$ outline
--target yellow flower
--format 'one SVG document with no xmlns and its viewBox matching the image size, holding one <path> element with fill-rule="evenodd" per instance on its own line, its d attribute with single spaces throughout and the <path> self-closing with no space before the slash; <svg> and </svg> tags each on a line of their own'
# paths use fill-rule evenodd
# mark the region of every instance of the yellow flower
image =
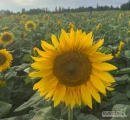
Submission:
<svg viewBox="0 0 130 120">
<path fill-rule="evenodd" d="M 28 21 L 27 23 L 26 21 L 25 28 L 28 32 L 29 31 L 33 29 L 34 31 L 36 28 L 36 24 L 32 21 Z"/>
<path fill-rule="evenodd" d="M 21 32 L 20 37 L 23 41 L 26 35 L 24 32 Z"/>
<path fill-rule="evenodd" d="M 1 34 L 0 39 L 0 44 L 8 45 L 12 43 L 14 41 L 14 37 L 13 33 L 9 32 L 5 32 Z"/>
<path fill-rule="evenodd" d="M 124 44 L 125 43 L 121 41 L 118 47 L 118 50 L 121 51 Z"/>
<path fill-rule="evenodd" d="M 44 41 L 41 42 L 41 46 L 46 51 L 37 50 L 38 54 L 42 57 L 32 57 L 36 62 L 31 64 L 31 67 L 37 70 L 39 70 L 29 74 L 29 76 L 34 77 L 40 77 L 42 78 L 39 82 L 35 84 L 33 88 L 35 91 L 37 88 L 39 93 L 40 91 L 40 96 L 45 96 L 46 100 L 51 98 L 54 102 L 54 106 L 57 106 L 61 102 L 65 102 L 66 106 L 70 105 L 72 109 L 76 104 L 80 106 L 82 102 L 83 103 L 91 108 L 92 108 L 92 96 L 97 102 L 101 102 L 100 94 L 98 93 L 100 92 L 104 95 L 106 95 L 106 89 L 110 90 L 114 90 L 110 87 L 110 84 L 116 81 L 114 79 L 108 72 L 109 71 L 117 69 L 115 66 L 105 62 L 113 58 L 114 57 L 110 54 L 105 54 L 98 52 L 98 50 L 102 45 L 104 43 L 104 39 L 99 40 L 96 44 L 93 44 L 93 39 L 92 32 L 86 35 L 86 33 L 80 30 L 75 31 L 71 28 L 70 33 L 66 33 L 66 31 L 62 29 L 59 41 L 55 35 L 52 35 L 52 42 L 54 46 L 51 45 Z"/>
<path fill-rule="evenodd" d="M 73 23 L 70 22 L 68 25 L 68 26 L 70 29 L 75 27 Z"/>
<path fill-rule="evenodd" d="M 117 58 L 120 56 L 121 52 L 122 51 L 118 51 L 115 55 L 116 59 Z"/>
<path fill-rule="evenodd" d="M 96 31 L 98 31 L 102 26 L 102 24 L 100 22 L 96 27 Z"/>
<path fill-rule="evenodd" d="M 19 24 L 21 25 L 24 24 L 23 20 L 22 22 L 21 20 Z"/>
<path fill-rule="evenodd" d="M 12 60 L 12 55 L 7 51 L 5 50 L 7 49 L 1 49 L 0 52 L 0 72 L 1 72 L 6 69 L 9 68 Z"/>
<path fill-rule="evenodd" d="M 28 16 L 29 15 L 23 14 L 21 16 L 22 19 L 26 19 Z"/>
<path fill-rule="evenodd" d="M 48 21 L 50 18 L 51 17 L 47 14 L 44 15 L 44 20 Z"/>
<path fill-rule="evenodd" d="M 39 51 L 39 48 L 35 47 L 34 46 L 33 51 L 34 56 L 38 56 L 38 52 L 36 51 Z"/>
<path fill-rule="evenodd" d="M 115 53 L 115 57 L 119 57 L 121 53 L 123 45 L 124 45 L 124 42 L 121 41 L 118 47 L 118 50 L 116 54 Z"/>
<path fill-rule="evenodd" d="M 0 80 L 0 85 L 1 87 L 5 87 L 6 85 L 6 81 L 4 81 Z"/>
<path fill-rule="evenodd" d="M 60 28 L 62 25 L 61 21 L 59 19 L 57 23 Z"/>
<path fill-rule="evenodd" d="M 119 18 L 122 19 L 123 18 L 123 14 L 121 13 L 120 12 Z"/>
</svg>

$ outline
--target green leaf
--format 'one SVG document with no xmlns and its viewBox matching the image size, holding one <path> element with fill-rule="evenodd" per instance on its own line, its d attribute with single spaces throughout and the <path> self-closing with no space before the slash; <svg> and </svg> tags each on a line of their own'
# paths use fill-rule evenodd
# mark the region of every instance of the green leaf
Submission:
<svg viewBox="0 0 130 120">
<path fill-rule="evenodd" d="M 23 81 L 25 81 L 25 84 L 32 82 L 32 80 L 28 75 L 27 78 Z"/>
<path fill-rule="evenodd" d="M 23 52 L 31 54 L 31 50 L 23 49 L 22 50 Z"/>
<path fill-rule="evenodd" d="M 129 97 L 130 99 L 130 89 L 127 93 L 127 97 Z"/>
<path fill-rule="evenodd" d="M 85 116 L 81 119 L 79 120 L 100 120 L 98 118 L 91 114 L 89 114 Z"/>
<path fill-rule="evenodd" d="M 40 98 L 39 93 L 35 93 L 29 100 L 16 109 L 15 108 L 15 112 L 20 111 L 21 111 L 28 108 L 29 107 L 42 99 L 44 98 L 42 97 L 41 96 Z"/>
<path fill-rule="evenodd" d="M 122 75 L 121 77 L 114 77 L 117 82 L 121 82 L 126 80 L 129 79 L 129 75 L 128 74 L 124 74 L 126 75 Z"/>
<path fill-rule="evenodd" d="M 29 67 L 31 65 L 29 64 L 24 63 L 18 66 L 15 66 L 11 68 L 12 71 L 16 71 L 17 72 L 25 69 Z"/>
<path fill-rule="evenodd" d="M 25 54 L 23 58 L 24 62 L 25 61 L 31 62 L 32 60 L 31 55 L 29 54 Z"/>
<path fill-rule="evenodd" d="M 52 115 L 52 110 L 51 106 L 49 107 L 48 107 L 41 109 L 36 113 L 32 119 L 33 120 L 59 120 Z M 62 120 L 64 119 L 59 119 Z"/>
<path fill-rule="evenodd" d="M 29 115 L 27 114 L 28 115 L 18 116 L 13 117 L 2 119 L 3 120 L 29 120 Z"/>
<path fill-rule="evenodd" d="M 124 53 L 125 53 L 125 57 L 130 58 L 130 50 L 125 50 Z"/>
<path fill-rule="evenodd" d="M 99 51 L 103 53 L 111 53 L 112 51 L 110 48 L 102 46 L 103 47 L 99 48 Z"/>
<path fill-rule="evenodd" d="M 128 105 L 121 104 L 117 104 L 113 106 L 112 111 L 121 111 L 123 115 L 127 116 L 125 117 L 114 117 L 110 120 L 130 120 L 130 113 L 129 115 L 130 111 L 130 106 Z"/>
<path fill-rule="evenodd" d="M 121 74 L 130 73 L 130 68 L 124 68 L 118 71 L 116 72 L 119 74 Z"/>
<path fill-rule="evenodd" d="M 11 104 L 6 103 L 2 101 L 0 101 L 0 118 L 6 115 L 10 110 L 12 106 Z"/>
</svg>

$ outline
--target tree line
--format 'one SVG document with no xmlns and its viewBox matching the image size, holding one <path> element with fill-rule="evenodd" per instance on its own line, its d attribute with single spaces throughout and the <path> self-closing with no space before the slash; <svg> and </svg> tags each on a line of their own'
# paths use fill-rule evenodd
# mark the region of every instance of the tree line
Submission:
<svg viewBox="0 0 130 120">
<path fill-rule="evenodd" d="M 110 6 L 104 5 L 106 6 L 101 6 L 97 4 L 96 8 L 92 7 L 93 6 L 86 7 L 82 6 L 77 8 L 69 8 L 71 7 L 66 8 L 59 6 L 58 8 L 57 5 L 53 11 L 51 11 L 47 8 L 39 8 L 27 10 L 26 11 L 24 7 L 21 12 L 17 12 L 17 13 L 28 14 L 32 14 L 47 13 L 58 13 L 73 12 L 84 12 L 91 11 L 89 12 L 94 11 L 101 11 L 116 10 L 130 10 L 130 0 L 129 1 L 129 2 L 123 4 L 119 7 L 113 7 L 112 5 Z M 13 13 L 12 11 L 6 10 L 1 10 L 0 13 L 3 14 L 9 15 Z"/>
</svg>

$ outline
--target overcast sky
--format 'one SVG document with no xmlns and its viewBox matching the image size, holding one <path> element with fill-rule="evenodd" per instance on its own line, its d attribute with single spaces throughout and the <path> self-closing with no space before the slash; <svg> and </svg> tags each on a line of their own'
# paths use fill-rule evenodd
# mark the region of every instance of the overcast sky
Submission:
<svg viewBox="0 0 130 120">
<path fill-rule="evenodd" d="M 86 7 L 91 6 L 96 7 L 97 4 L 102 5 L 108 5 L 119 6 L 123 3 L 127 2 L 129 0 L 0 0 L 0 9 L 4 9 L 4 10 L 8 9 L 15 12 L 20 11 L 21 13 L 21 9 L 24 8 L 27 10 L 31 8 L 44 8 L 46 7 L 50 9 L 48 10 L 54 10 L 55 8 L 55 6 L 61 6 L 67 8 L 69 7 L 74 8 L 81 6 L 85 6 Z"/>
</svg>

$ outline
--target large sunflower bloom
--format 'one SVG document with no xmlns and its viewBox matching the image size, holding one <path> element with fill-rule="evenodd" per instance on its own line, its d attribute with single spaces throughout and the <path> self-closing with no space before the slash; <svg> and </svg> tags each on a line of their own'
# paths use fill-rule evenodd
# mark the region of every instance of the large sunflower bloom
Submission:
<svg viewBox="0 0 130 120">
<path fill-rule="evenodd" d="M 40 77 L 42 78 L 39 82 L 35 84 L 33 88 L 35 91 L 37 88 L 40 93 L 40 96 L 45 96 L 46 99 L 52 98 L 54 102 L 54 106 L 57 106 L 61 102 L 65 102 L 66 106 L 70 105 L 72 109 L 76 104 L 80 106 L 82 102 L 83 103 L 91 108 L 92 108 L 92 96 L 97 102 L 101 102 L 100 94 L 98 93 L 100 92 L 104 95 L 106 95 L 106 89 L 110 90 L 114 89 L 110 87 L 111 83 L 115 82 L 114 78 L 107 72 L 113 70 L 117 69 L 116 67 L 110 64 L 105 62 L 106 61 L 111 59 L 114 57 L 110 54 L 105 54 L 98 52 L 99 47 L 103 44 L 104 40 L 103 39 L 99 40 L 96 44 L 93 44 L 93 40 L 92 33 L 91 31 L 88 35 L 80 30 L 75 31 L 71 29 L 70 33 L 66 33 L 63 29 L 58 42 L 56 35 L 52 35 L 52 42 L 54 46 L 54 47 L 46 42 L 44 41 L 41 42 L 41 46 L 46 51 L 42 51 L 38 49 L 37 50 L 37 51 L 41 57 L 33 57 L 33 58 L 36 62 L 31 65 L 33 68 L 38 70 L 38 71 L 30 73 L 29 76 L 34 77 Z"/>
<path fill-rule="evenodd" d="M 13 33 L 9 32 L 5 32 L 1 34 L 0 39 L 0 44 L 8 45 L 12 43 L 14 41 L 14 37 Z"/>
<path fill-rule="evenodd" d="M 33 30 L 31 29 L 35 30 L 36 28 L 36 24 L 32 21 L 27 21 L 25 25 L 25 29 L 28 31 Z"/>
<path fill-rule="evenodd" d="M 5 50 L 7 49 L 1 49 L 0 52 L 0 72 L 1 72 L 6 69 L 9 68 L 12 60 L 12 55 L 7 51 Z"/>
</svg>

